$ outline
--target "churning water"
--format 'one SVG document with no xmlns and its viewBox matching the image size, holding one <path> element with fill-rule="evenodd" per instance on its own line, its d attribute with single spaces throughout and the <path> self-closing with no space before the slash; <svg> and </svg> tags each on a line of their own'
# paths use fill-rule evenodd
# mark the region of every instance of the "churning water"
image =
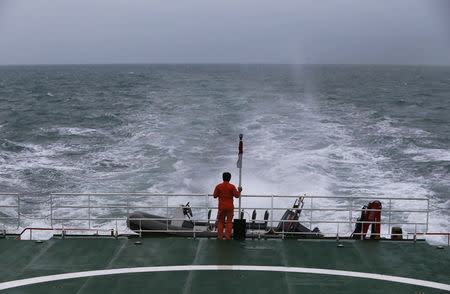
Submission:
<svg viewBox="0 0 450 294">
<path fill-rule="evenodd" d="M 430 197 L 432 210 L 430 231 L 449 231 L 450 137 L 450 67 L 239 65 L 126 65 L 84 66 L 36 66 L 0 67 L 0 192 L 18 192 L 37 201 L 52 192 L 108 192 L 211 193 L 225 170 L 233 172 L 232 182 L 237 183 L 236 163 L 238 134 L 244 133 L 243 187 L 246 194 L 368 195 L 412 197 Z"/>
</svg>

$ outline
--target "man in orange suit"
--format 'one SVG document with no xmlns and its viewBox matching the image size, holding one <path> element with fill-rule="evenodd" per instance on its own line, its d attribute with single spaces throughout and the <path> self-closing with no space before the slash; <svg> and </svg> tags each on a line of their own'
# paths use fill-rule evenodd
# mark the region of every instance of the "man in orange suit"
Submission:
<svg viewBox="0 0 450 294">
<path fill-rule="evenodd" d="M 223 183 L 217 185 L 214 191 L 214 198 L 219 198 L 218 215 L 218 222 L 217 226 L 218 232 L 218 239 L 223 239 L 223 230 L 226 217 L 225 234 L 225 239 L 230 240 L 231 236 L 232 226 L 232 222 L 234 211 L 233 196 L 239 199 L 242 188 L 240 186 L 238 191 L 235 186 L 229 183 L 232 175 L 228 172 L 224 172 L 222 178 L 223 176 Z"/>
</svg>

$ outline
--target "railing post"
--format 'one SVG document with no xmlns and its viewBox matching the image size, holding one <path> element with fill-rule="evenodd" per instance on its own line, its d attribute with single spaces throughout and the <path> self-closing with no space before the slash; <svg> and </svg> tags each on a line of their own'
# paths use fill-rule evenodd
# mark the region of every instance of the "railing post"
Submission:
<svg viewBox="0 0 450 294">
<path fill-rule="evenodd" d="M 363 240 L 365 236 L 363 236 L 363 231 L 364 231 L 363 227 L 364 229 L 364 224 L 367 223 L 363 220 L 360 222 L 362 223 L 361 227 L 360 236 L 360 240 Z"/>
<path fill-rule="evenodd" d="M 53 228 L 53 193 L 50 193 L 50 216 L 51 228 Z"/>
<path fill-rule="evenodd" d="M 205 194 L 206 200 L 206 216 L 207 230 L 209 230 L 210 226 L 210 218 L 208 217 L 209 207 L 209 197 L 208 199 L 209 195 L 207 194 Z"/>
<path fill-rule="evenodd" d="M 391 220 L 392 210 L 391 212 L 392 208 L 392 199 L 389 199 L 389 206 L 388 223 L 388 230 L 387 234 L 389 235 L 391 231 Z M 380 233 L 381 235 L 381 231 L 380 229 Z M 381 222 L 381 219 L 380 220 Z M 381 224 L 380 225 L 381 227 Z M 380 237 L 381 239 L 381 236 Z M 392 236 L 391 237 L 392 239 Z"/>
<path fill-rule="evenodd" d="M 197 221 L 193 220 L 193 238 L 195 239 L 196 238 L 195 231 L 196 222 Z"/>
<path fill-rule="evenodd" d="M 126 203 L 127 215 L 127 219 L 129 219 L 129 195 L 127 192 L 126 197 Z"/>
<path fill-rule="evenodd" d="M 352 217 L 353 201 L 353 197 L 350 197 L 349 206 L 349 227 L 351 233 L 352 230 Z"/>
<path fill-rule="evenodd" d="M 168 232 L 169 218 L 169 195 L 166 195 L 166 229 Z"/>
<path fill-rule="evenodd" d="M 340 223 L 337 223 L 337 230 L 336 237 L 336 241 L 339 241 L 339 227 Z"/>
<path fill-rule="evenodd" d="M 118 231 L 118 227 L 117 220 L 116 218 L 116 227 L 115 238 L 118 239 L 118 235 L 119 235 Z"/>
<path fill-rule="evenodd" d="M 20 194 L 18 194 L 17 197 L 17 206 L 18 222 L 18 229 L 20 226 Z"/>
<path fill-rule="evenodd" d="M 313 214 L 313 198 L 315 198 L 311 196 L 311 203 L 310 218 L 310 230 L 312 231 Z"/>
<path fill-rule="evenodd" d="M 91 226 L 91 196 L 89 193 L 88 198 L 88 227 L 90 230 Z"/>
<path fill-rule="evenodd" d="M 274 195 L 271 195 L 271 222 L 270 220 L 271 224 L 272 229 L 273 227 L 273 221 L 274 207 L 273 208 Z"/>
<path fill-rule="evenodd" d="M 429 219 L 429 218 L 430 202 L 428 198 L 427 201 L 427 213 L 426 228 L 426 233 L 428 233 Z"/>
<path fill-rule="evenodd" d="M 417 224 L 415 224 L 414 237 L 414 243 L 416 243 L 417 237 Z"/>
</svg>

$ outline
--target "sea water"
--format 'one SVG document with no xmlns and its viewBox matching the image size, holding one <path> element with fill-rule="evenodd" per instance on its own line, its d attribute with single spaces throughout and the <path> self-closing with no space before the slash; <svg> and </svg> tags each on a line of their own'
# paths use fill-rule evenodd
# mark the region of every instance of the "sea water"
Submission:
<svg viewBox="0 0 450 294">
<path fill-rule="evenodd" d="M 224 170 L 233 173 L 232 183 L 237 184 L 238 175 L 236 166 L 238 134 L 244 134 L 243 189 L 248 194 L 426 197 L 431 199 L 430 231 L 449 232 L 450 136 L 450 67 L 336 65 L 68 65 L 58 66 L 0 66 L 0 192 L 18 192 L 35 205 L 23 210 L 23 219 L 28 219 L 29 225 L 38 224 L 49 214 L 45 202 L 50 192 L 141 192 L 164 193 L 212 193 Z"/>
</svg>

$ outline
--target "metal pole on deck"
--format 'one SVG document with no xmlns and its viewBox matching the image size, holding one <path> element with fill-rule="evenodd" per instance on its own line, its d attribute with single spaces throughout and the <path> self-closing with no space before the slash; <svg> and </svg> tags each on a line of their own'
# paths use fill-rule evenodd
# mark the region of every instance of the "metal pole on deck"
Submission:
<svg viewBox="0 0 450 294">
<path fill-rule="evenodd" d="M 237 166 L 239 169 L 239 186 L 237 187 L 241 188 L 242 186 L 242 165 L 243 147 L 243 134 L 239 134 L 239 148 L 238 157 Z M 239 219 L 242 219 L 241 206 L 241 193 L 240 191 L 239 200 L 239 207 L 238 211 L 239 215 Z"/>
</svg>

